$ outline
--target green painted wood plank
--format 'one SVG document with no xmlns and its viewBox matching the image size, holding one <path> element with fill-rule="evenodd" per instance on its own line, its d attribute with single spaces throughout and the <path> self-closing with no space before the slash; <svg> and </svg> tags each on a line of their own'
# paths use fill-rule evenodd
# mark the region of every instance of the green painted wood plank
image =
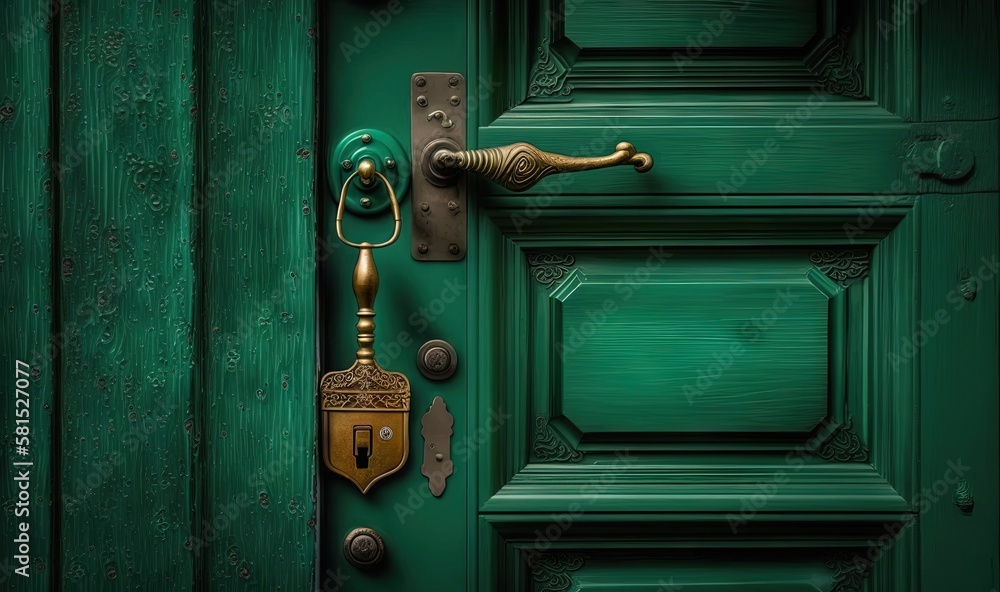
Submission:
<svg viewBox="0 0 1000 592">
<path fill-rule="evenodd" d="M 206 590 L 231 589 L 249 584 L 261 590 L 312 590 L 316 538 L 314 505 L 316 362 L 315 327 L 315 78 L 315 3 L 304 0 L 263 4 L 238 2 L 206 10 L 205 100 L 204 191 L 206 209 L 203 230 L 204 324 L 207 342 L 204 363 L 204 454 L 205 522 L 198 527 L 195 544 L 205 562 Z"/>
<path fill-rule="evenodd" d="M 961 2 L 950 0 L 927 0 L 919 4 L 919 15 L 921 19 L 920 60 L 921 109 L 924 121 L 951 121 L 992 119 L 998 116 L 1000 77 L 998 33 L 998 8 L 995 0 L 972 0 Z M 896 27 L 896 20 L 910 18 L 910 10 L 902 10 L 892 22 L 883 23 L 882 28 Z"/>
<path fill-rule="evenodd" d="M 0 386 L 0 430 L 4 444 L 4 474 L 13 477 L 21 470 L 28 471 L 28 500 L 19 499 L 21 482 L 5 477 L 0 488 L 0 531 L 4 532 L 3 555 L 0 559 L 0 588 L 8 590 L 49 590 L 54 566 L 52 532 L 52 419 L 56 349 L 50 341 L 54 320 L 51 268 L 53 243 L 52 223 L 53 201 L 51 166 L 51 19 L 49 4 L 46 0 L 14 0 L 0 12 L 0 45 L 4 54 L 0 62 L 0 196 L 0 316 L 0 372 L 4 376 Z M 29 550 L 23 563 L 15 557 L 14 535 L 21 537 L 21 524 L 26 524 Z M 16 449 L 26 436 L 29 454 L 21 456 Z M 15 462 L 29 462 L 33 465 L 13 467 Z"/>
<path fill-rule="evenodd" d="M 996 470 L 1000 444 L 997 432 L 998 402 L 997 339 L 1000 269 L 998 197 L 995 193 L 960 197 L 928 196 L 921 199 L 921 322 L 897 345 L 896 362 L 902 372 L 918 365 L 921 379 L 921 489 L 913 498 L 919 512 L 921 584 L 927 590 L 949 589 L 962 590 L 989 589 L 996 584 L 997 533 L 1000 528 L 1000 479 Z M 968 515 L 955 506 L 956 496 L 964 490 L 973 495 L 974 507 Z"/>
<path fill-rule="evenodd" d="M 193 555 L 183 547 L 190 533 L 192 497 L 191 409 L 193 305 L 192 198 L 194 164 L 191 78 L 193 67 L 193 1 L 171 0 L 124 5 L 95 0 L 80 0 L 62 5 L 60 33 L 60 176 L 63 205 L 60 218 L 62 299 L 61 314 L 66 341 L 61 364 L 62 471 L 61 537 L 62 587 L 67 590 L 164 589 L 189 590 L 193 584 Z"/>
</svg>

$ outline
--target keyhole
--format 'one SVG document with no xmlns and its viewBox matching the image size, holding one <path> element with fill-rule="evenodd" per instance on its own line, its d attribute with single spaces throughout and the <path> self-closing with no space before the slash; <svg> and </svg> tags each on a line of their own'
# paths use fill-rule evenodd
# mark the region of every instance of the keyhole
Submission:
<svg viewBox="0 0 1000 592">
<path fill-rule="evenodd" d="M 361 469 L 367 469 L 369 464 L 369 456 L 367 447 L 358 447 L 358 454 L 356 457 L 356 468 Z"/>
</svg>

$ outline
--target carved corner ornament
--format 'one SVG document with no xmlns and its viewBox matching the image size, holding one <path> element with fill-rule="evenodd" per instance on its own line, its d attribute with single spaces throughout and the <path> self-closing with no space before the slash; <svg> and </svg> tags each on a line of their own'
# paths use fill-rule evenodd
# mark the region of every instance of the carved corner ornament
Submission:
<svg viewBox="0 0 1000 592">
<path fill-rule="evenodd" d="M 826 565 L 834 572 L 830 592 L 862 592 L 865 580 L 870 574 L 870 562 L 867 558 L 855 553 L 845 552 L 838 552 L 828 556 L 825 561 Z"/>
<path fill-rule="evenodd" d="M 572 100 L 570 94 L 574 87 L 566 81 L 571 68 L 563 62 L 561 57 L 550 48 L 549 40 L 547 38 L 542 40 L 537 50 L 537 57 L 529 77 L 528 99 L 541 100 L 551 102 L 568 102 Z"/>
<path fill-rule="evenodd" d="M 816 450 L 816 454 L 825 460 L 836 462 L 870 462 L 870 452 L 861 438 L 853 429 L 853 423 L 850 418 L 847 423 L 837 430 L 833 435 Z"/>
<path fill-rule="evenodd" d="M 861 62 L 856 60 L 849 48 L 849 42 L 848 31 L 843 31 L 836 36 L 827 40 L 818 46 L 807 62 L 809 68 L 817 77 L 818 81 L 827 92 L 858 99 L 866 99 L 867 95 L 864 87 L 863 66 Z"/>
<path fill-rule="evenodd" d="M 551 287 L 557 284 L 571 270 L 568 268 L 574 265 L 575 261 L 574 256 L 566 254 L 540 253 L 528 255 L 528 264 L 532 269 L 532 273 L 534 277 L 538 282 L 547 287 Z"/>
<path fill-rule="evenodd" d="M 556 431 L 552 429 L 548 422 L 548 418 L 544 416 L 537 416 L 535 424 L 535 430 L 533 446 L 533 452 L 538 459 L 544 462 L 580 462 L 583 458 L 583 454 L 574 449 L 559 436 Z"/>
<path fill-rule="evenodd" d="M 527 556 L 527 563 L 533 580 L 542 586 L 537 592 L 564 592 L 570 589 L 574 583 L 570 572 L 578 570 L 584 565 L 584 557 L 560 553 L 537 553 L 533 552 Z"/>
<path fill-rule="evenodd" d="M 871 256 L 868 251 L 858 250 L 824 250 L 810 253 L 810 261 L 823 273 L 836 282 L 845 286 L 852 281 L 866 277 L 870 269 L 871 263 Z"/>
</svg>

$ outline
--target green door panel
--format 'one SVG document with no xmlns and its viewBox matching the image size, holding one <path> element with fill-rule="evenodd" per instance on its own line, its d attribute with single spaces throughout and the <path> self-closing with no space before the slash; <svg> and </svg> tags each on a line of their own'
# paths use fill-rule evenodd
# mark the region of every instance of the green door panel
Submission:
<svg viewBox="0 0 1000 592">
<path fill-rule="evenodd" d="M 327 571 L 341 569 L 345 589 L 538 590 L 794 590 L 831 591 L 945 589 L 960 564 L 964 589 L 995 585 L 996 468 L 975 469 L 998 450 L 995 426 L 995 292 L 984 281 L 972 297 L 978 257 L 996 253 L 998 175 L 995 71 L 980 78 L 992 94 L 973 93 L 963 55 L 997 56 L 995 7 L 979 1 L 956 9 L 932 0 L 920 8 L 941 22 L 908 16 L 902 2 L 469 2 L 400 4 L 389 25 L 369 8 L 340 2 L 323 20 L 334 33 L 326 48 L 325 142 L 331 147 L 353 129 L 375 127 L 407 142 L 408 82 L 415 71 L 455 71 L 467 77 L 471 148 L 528 141 L 547 151 L 578 156 L 605 156 L 622 140 L 653 156 L 656 166 L 641 177 L 626 167 L 549 177 L 518 195 L 486 182 L 470 181 L 468 255 L 464 264 L 415 263 L 404 246 L 376 254 L 390 295 L 378 304 L 386 361 L 412 376 L 418 417 L 430 396 L 441 394 L 456 417 L 456 438 L 468 440 L 442 499 L 418 495 L 424 480 L 411 465 L 366 496 L 323 471 L 321 545 Z M 451 268 L 460 270 L 468 293 L 427 325 L 427 337 L 452 334 L 462 360 L 457 380 L 430 385 L 415 373 L 413 328 Z M 324 285 L 342 287 L 326 308 L 324 369 L 344 368 L 350 362 L 352 300 L 345 286 L 355 253 L 339 248 L 323 268 Z M 341 559 L 340 540 L 356 525 L 380 529 L 392 558 L 383 568 L 360 572 Z M 941 325 L 933 341 L 912 345 L 953 288 L 971 317 Z M 950 153 L 913 150 L 918 140 L 958 148 L 976 162 L 949 180 Z M 358 232 L 384 233 L 385 216 L 351 220 Z M 945 381 L 959 386 L 970 405 L 956 405 L 940 390 Z M 426 31 L 450 31 L 428 43 Z M 937 61 L 926 48 L 947 48 Z M 333 237 L 327 203 L 326 237 Z M 947 544 L 948 561 L 934 557 Z"/>
</svg>

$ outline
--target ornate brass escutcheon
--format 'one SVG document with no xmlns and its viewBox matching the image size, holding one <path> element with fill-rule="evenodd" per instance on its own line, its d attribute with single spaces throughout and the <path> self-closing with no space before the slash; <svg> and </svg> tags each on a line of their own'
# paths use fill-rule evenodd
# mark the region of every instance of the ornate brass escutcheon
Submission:
<svg viewBox="0 0 1000 592">
<path fill-rule="evenodd" d="M 409 443 L 408 424 L 410 405 L 410 387 L 407 377 L 402 373 L 386 371 L 375 362 L 374 341 L 374 304 L 379 282 L 372 250 L 390 245 L 398 238 L 401 227 L 399 205 L 389 181 L 372 167 L 362 167 L 348 178 L 341 193 L 336 219 L 337 234 L 342 242 L 360 250 L 353 276 L 353 288 L 358 304 L 357 340 L 359 347 L 354 364 L 349 369 L 324 374 L 320 386 L 323 439 L 322 445 L 324 462 L 330 470 L 347 478 L 365 494 L 379 480 L 399 470 L 407 460 Z M 389 194 L 395 226 L 391 239 L 378 244 L 350 242 L 343 234 L 342 226 L 347 190 L 355 175 L 376 177 L 384 183 Z"/>
</svg>

